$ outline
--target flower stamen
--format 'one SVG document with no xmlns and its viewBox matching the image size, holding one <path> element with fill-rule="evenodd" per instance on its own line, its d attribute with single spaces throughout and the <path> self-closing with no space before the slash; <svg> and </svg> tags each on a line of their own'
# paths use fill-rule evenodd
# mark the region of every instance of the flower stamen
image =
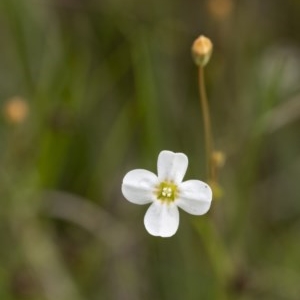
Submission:
<svg viewBox="0 0 300 300">
<path fill-rule="evenodd" d="M 161 182 L 156 191 L 157 199 L 168 202 L 173 202 L 177 196 L 177 185 L 171 182 Z"/>
</svg>

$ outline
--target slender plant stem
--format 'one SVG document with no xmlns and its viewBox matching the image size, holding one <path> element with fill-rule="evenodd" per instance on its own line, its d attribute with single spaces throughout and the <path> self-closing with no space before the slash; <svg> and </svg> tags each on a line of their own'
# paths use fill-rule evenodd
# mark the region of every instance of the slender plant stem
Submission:
<svg viewBox="0 0 300 300">
<path fill-rule="evenodd" d="M 234 274 L 234 267 L 230 256 L 223 244 L 222 240 L 214 224 L 213 219 L 208 219 L 203 222 L 199 221 L 195 223 L 195 228 L 204 241 L 208 255 L 211 259 L 212 267 L 216 275 L 216 279 L 218 280 L 219 287 L 216 293 L 218 299 L 223 300 L 229 299 L 228 296 L 227 286 Z M 206 157 L 206 163 L 207 179 L 209 183 L 215 182 L 217 178 L 217 170 L 213 160 L 213 154 L 214 148 L 210 114 L 208 102 L 205 85 L 204 67 L 199 66 L 198 73 L 199 84 L 200 104 L 202 109 L 204 133 L 204 137 Z"/>
<path fill-rule="evenodd" d="M 206 157 L 206 166 L 207 178 L 209 181 L 212 179 L 213 175 L 212 156 L 213 146 L 213 141 L 211 127 L 210 115 L 207 97 L 205 86 L 204 69 L 204 67 L 200 66 L 199 67 L 199 86 L 200 98 L 200 102 L 202 109 L 203 118 L 204 132 L 205 145 Z"/>
</svg>

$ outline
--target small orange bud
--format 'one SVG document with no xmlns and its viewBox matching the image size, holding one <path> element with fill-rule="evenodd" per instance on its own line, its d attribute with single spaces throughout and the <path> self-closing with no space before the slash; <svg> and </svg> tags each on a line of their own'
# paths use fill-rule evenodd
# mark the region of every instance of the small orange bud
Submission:
<svg viewBox="0 0 300 300">
<path fill-rule="evenodd" d="M 221 151 L 214 151 L 212 154 L 212 159 L 211 157 L 214 166 L 218 167 L 219 168 L 224 166 L 226 158 L 224 153 Z"/>
<path fill-rule="evenodd" d="M 29 109 L 26 100 L 21 97 L 17 96 L 16 96 L 7 100 L 7 101 L 4 106 L 3 111 L 5 117 L 9 123 L 15 124 L 19 124 L 23 122 L 26 118 L 28 114 Z"/>
<path fill-rule="evenodd" d="M 192 46 L 192 54 L 196 65 L 204 67 L 209 61 L 212 53 L 213 47 L 213 45 L 210 39 L 202 35 L 201 34 L 194 42 Z"/>
<path fill-rule="evenodd" d="M 207 6 L 208 4 L 208 9 L 211 15 L 217 20 L 221 21 L 226 19 L 232 13 L 233 7 L 234 5 L 233 0 L 208 0 Z"/>
</svg>

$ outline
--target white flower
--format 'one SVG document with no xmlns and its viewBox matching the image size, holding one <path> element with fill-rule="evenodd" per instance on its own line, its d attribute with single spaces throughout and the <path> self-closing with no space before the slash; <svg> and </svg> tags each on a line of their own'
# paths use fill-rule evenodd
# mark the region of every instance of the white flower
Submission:
<svg viewBox="0 0 300 300">
<path fill-rule="evenodd" d="M 188 159 L 186 155 L 182 153 L 176 153 L 169 151 L 162 151 L 159 155 L 157 165 L 158 175 L 143 169 L 132 170 L 125 175 L 122 186 L 122 192 L 125 198 L 129 201 L 136 204 L 143 204 L 152 203 L 145 214 L 144 221 L 146 229 L 151 235 L 165 237 L 169 237 L 175 234 L 179 225 L 179 214 L 178 207 L 193 215 L 201 215 L 206 213 L 210 208 L 212 197 L 212 192 L 210 187 L 204 182 L 197 180 L 190 180 L 183 182 L 182 181 L 187 169 L 188 163 Z"/>
</svg>

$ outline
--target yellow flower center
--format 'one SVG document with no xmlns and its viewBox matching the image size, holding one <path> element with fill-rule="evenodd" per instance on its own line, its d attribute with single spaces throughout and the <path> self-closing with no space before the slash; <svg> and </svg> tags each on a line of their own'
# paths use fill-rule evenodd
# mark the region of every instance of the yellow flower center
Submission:
<svg viewBox="0 0 300 300">
<path fill-rule="evenodd" d="M 157 193 L 157 199 L 162 200 L 160 201 L 172 202 L 176 199 L 177 195 L 177 185 L 171 182 L 161 182 L 157 189 L 156 195 Z"/>
</svg>

